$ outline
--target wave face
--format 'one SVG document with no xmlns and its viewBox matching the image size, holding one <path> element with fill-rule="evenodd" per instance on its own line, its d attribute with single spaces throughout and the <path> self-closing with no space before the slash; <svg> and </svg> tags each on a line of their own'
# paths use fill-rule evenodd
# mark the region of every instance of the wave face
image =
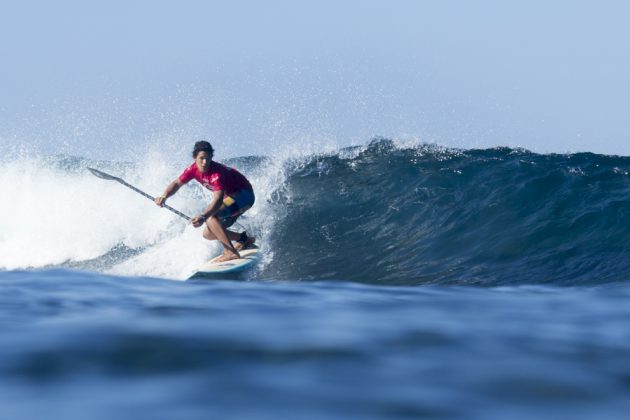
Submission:
<svg viewBox="0 0 630 420">
<path fill-rule="evenodd" d="M 543 155 L 506 148 L 460 151 L 424 146 L 408 148 L 396 147 L 390 140 L 373 141 L 367 148 L 314 158 L 291 174 L 279 199 L 286 214 L 273 231 L 271 242 L 274 258 L 261 275 L 265 277 L 287 279 L 341 279 L 380 284 L 423 284 L 498 285 L 531 284 L 582 285 L 621 281 L 630 277 L 630 224 L 627 219 L 630 214 L 630 158 L 589 154 Z"/>
<path fill-rule="evenodd" d="M 496 286 L 533 284 L 590 285 L 627 280 L 630 273 L 630 222 L 630 158 L 590 154 L 542 155 L 518 149 L 454 150 L 425 145 L 403 146 L 382 138 L 364 146 L 318 154 L 237 158 L 227 162 L 247 174 L 256 189 L 257 203 L 241 222 L 258 236 L 265 256 L 258 270 L 248 276 L 254 279 L 291 280 L 345 280 L 375 284 L 400 285 L 433 284 Z M 63 267 L 126 275 L 183 278 L 197 265 L 219 251 L 219 247 L 201 239 L 200 231 L 116 183 L 95 178 L 84 169 L 91 165 L 119 176 L 150 193 L 157 194 L 182 169 L 167 158 L 148 158 L 144 163 L 96 162 L 74 157 L 57 157 L 34 161 L 15 160 L 1 163 L 0 188 L 9 200 L 0 210 L 0 269 Z M 207 205 L 209 193 L 192 182 L 168 203 L 191 215 Z"/>
</svg>

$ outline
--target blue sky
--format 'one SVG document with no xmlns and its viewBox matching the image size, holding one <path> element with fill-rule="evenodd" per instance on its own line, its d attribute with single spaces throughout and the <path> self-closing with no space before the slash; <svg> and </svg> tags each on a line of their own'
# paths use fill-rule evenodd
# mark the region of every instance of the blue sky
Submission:
<svg viewBox="0 0 630 420">
<path fill-rule="evenodd" d="M 287 147 L 362 144 L 377 136 L 463 147 L 520 146 L 539 152 L 591 151 L 600 153 L 630 155 L 627 127 L 630 63 L 628 18 L 630 7 L 621 1 L 397 1 L 237 2 L 171 1 L 63 1 L 2 2 L 0 6 L 0 141 L 4 147 L 19 145 L 43 153 L 64 153 L 92 157 L 131 159 L 149 145 L 176 154 L 198 138 L 209 138 L 225 156 L 273 153 Z"/>
</svg>

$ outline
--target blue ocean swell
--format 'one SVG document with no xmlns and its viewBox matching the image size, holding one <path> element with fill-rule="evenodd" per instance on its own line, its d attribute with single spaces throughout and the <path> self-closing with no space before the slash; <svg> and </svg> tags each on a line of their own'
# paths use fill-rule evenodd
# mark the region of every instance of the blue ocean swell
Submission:
<svg viewBox="0 0 630 420">
<path fill-rule="evenodd" d="M 290 175 L 277 200 L 286 215 L 273 232 L 271 243 L 275 258 L 260 274 L 261 278 L 314 280 L 331 278 L 382 284 L 408 284 L 507 285 L 529 284 L 586 285 L 626 280 L 630 273 L 630 224 L 626 221 L 630 210 L 629 158 L 591 154 L 541 155 L 518 149 L 452 150 L 425 146 L 402 148 L 382 139 L 353 154 L 343 153 L 315 157 Z"/>
<path fill-rule="evenodd" d="M 622 418 L 629 407 L 630 373 L 626 362 L 630 352 L 627 330 L 629 292 L 627 285 L 609 285 L 592 288 L 536 286 L 485 288 L 442 286 L 404 287 L 371 286 L 345 282 L 248 282 L 204 281 L 185 283 L 149 278 L 119 277 L 69 270 L 0 272 L 0 417 L 13 419 L 49 417 L 70 419 L 145 418 L 277 418 L 279 412 L 293 418 L 567 418 Z"/>
</svg>

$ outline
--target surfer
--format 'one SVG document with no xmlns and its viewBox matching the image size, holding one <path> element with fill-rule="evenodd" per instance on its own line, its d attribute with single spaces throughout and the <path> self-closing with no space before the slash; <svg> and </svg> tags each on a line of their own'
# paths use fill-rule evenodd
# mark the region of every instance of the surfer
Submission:
<svg viewBox="0 0 630 420">
<path fill-rule="evenodd" d="M 163 206 L 166 200 L 177 192 L 181 186 L 194 179 L 213 192 L 212 200 L 206 209 L 200 214 L 190 219 L 195 228 L 205 224 L 203 237 L 208 240 L 219 240 L 224 248 L 224 253 L 214 262 L 221 262 L 240 258 L 239 251 L 252 246 L 255 241 L 255 237 L 247 235 L 245 231 L 238 233 L 227 229 L 246 211 L 254 204 L 255 198 L 251 184 L 242 174 L 235 169 L 221 164 L 212 160 L 214 151 L 210 143 L 206 141 L 195 142 L 192 155 L 194 162 L 183 171 L 181 175 L 167 186 L 163 195 L 155 198 L 155 203 L 159 206 Z"/>
</svg>

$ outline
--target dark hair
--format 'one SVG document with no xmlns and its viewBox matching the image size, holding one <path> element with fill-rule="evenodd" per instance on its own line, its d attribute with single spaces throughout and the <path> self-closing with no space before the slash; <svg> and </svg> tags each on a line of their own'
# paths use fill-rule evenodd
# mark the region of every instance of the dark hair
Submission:
<svg viewBox="0 0 630 420">
<path fill-rule="evenodd" d="M 211 159 L 212 159 L 214 152 L 214 150 L 209 142 L 205 141 L 199 141 L 195 143 L 192 155 L 192 156 L 195 160 L 199 152 L 204 151 L 208 154 Z"/>
</svg>

